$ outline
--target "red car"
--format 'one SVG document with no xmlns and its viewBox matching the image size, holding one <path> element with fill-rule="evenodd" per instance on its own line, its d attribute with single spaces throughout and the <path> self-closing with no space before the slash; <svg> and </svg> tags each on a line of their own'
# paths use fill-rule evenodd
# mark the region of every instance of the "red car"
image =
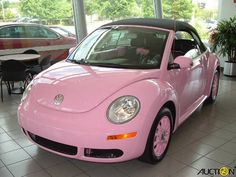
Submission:
<svg viewBox="0 0 236 177">
<path fill-rule="evenodd" d="M 36 24 L 28 24 L 21 23 L 17 24 L 9 24 L 0 26 L 0 55 L 5 55 L 23 53 L 36 53 L 40 54 L 42 58 L 46 56 L 51 55 L 52 59 L 59 60 L 65 59 L 68 55 L 69 49 L 76 45 L 76 38 L 72 37 L 66 37 L 60 34 L 45 26 Z"/>
</svg>

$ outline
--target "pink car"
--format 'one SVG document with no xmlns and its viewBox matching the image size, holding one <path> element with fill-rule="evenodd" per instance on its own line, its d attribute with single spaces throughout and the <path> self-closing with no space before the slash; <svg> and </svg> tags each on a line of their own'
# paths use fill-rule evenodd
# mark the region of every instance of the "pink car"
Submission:
<svg viewBox="0 0 236 177">
<path fill-rule="evenodd" d="M 216 100 L 218 89 L 220 71 L 219 60 L 215 55 L 209 52 L 200 39 L 195 29 L 187 23 L 178 21 L 154 19 L 129 19 L 110 23 L 99 28 L 84 39 L 66 60 L 58 63 L 41 73 L 29 84 L 22 98 L 18 113 L 19 123 L 27 137 L 40 147 L 51 152 L 68 157 L 95 162 L 119 162 L 137 158 L 150 163 L 156 163 L 163 159 L 167 151 L 173 132 L 205 101 L 212 103 Z"/>
</svg>

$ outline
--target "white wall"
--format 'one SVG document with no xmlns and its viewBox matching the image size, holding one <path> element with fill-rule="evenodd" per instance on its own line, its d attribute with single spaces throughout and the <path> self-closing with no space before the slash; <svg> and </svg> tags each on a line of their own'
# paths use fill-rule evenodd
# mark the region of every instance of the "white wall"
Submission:
<svg viewBox="0 0 236 177">
<path fill-rule="evenodd" d="M 226 19 L 230 19 L 228 18 L 236 16 L 236 3 L 234 3 L 234 0 L 219 0 L 219 20 Z M 221 62 L 221 67 L 225 66 L 224 65 L 224 61 L 228 58 L 220 56 L 219 55 Z"/>
<path fill-rule="evenodd" d="M 232 17 L 236 15 L 236 3 L 234 3 L 234 0 L 219 0 L 219 19 L 230 19 L 228 18 Z"/>
</svg>

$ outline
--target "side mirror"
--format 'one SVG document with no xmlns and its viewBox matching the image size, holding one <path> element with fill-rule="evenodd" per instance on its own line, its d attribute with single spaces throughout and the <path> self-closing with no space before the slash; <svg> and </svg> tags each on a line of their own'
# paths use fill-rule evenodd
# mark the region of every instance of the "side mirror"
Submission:
<svg viewBox="0 0 236 177">
<path fill-rule="evenodd" d="M 184 56 L 177 56 L 179 57 L 175 58 L 174 63 L 179 65 L 181 69 L 188 68 L 190 68 L 193 64 L 192 58 Z"/>
</svg>

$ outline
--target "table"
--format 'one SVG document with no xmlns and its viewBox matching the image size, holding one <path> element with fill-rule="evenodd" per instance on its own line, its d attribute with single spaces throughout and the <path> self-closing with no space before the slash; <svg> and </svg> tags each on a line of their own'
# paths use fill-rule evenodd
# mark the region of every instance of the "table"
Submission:
<svg viewBox="0 0 236 177">
<path fill-rule="evenodd" d="M 40 58 L 40 55 L 38 54 L 15 54 L 13 55 L 8 55 L 0 56 L 0 61 L 14 60 L 21 61 L 26 61 L 35 60 Z"/>
</svg>

